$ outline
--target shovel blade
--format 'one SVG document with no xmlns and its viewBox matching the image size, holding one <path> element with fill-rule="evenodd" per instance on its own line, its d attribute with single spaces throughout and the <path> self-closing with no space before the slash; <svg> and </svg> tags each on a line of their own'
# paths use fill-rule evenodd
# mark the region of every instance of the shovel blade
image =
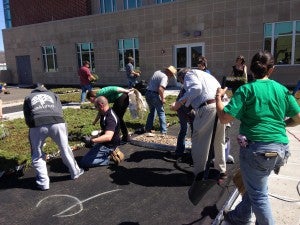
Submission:
<svg viewBox="0 0 300 225">
<path fill-rule="evenodd" d="M 207 192 L 208 191 L 216 184 L 217 184 L 217 181 L 208 179 L 206 180 L 199 180 L 195 179 L 193 183 L 189 189 L 188 193 L 189 199 L 192 203 L 193 205 L 197 205 Z"/>
</svg>

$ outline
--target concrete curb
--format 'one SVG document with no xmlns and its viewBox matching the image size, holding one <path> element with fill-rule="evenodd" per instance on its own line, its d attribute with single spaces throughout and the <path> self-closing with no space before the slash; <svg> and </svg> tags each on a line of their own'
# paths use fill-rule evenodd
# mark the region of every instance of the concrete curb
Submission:
<svg viewBox="0 0 300 225">
<path fill-rule="evenodd" d="M 176 150 L 176 146 L 164 145 L 165 144 L 149 143 L 136 140 L 133 139 L 135 138 L 133 138 L 130 143 L 131 144 L 137 146 L 144 147 L 157 150 L 170 151 L 174 151 Z"/>
</svg>

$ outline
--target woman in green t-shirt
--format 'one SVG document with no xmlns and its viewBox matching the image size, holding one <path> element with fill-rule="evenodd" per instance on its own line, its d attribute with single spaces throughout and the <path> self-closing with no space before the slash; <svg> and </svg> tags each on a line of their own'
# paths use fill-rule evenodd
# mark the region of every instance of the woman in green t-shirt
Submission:
<svg viewBox="0 0 300 225">
<path fill-rule="evenodd" d="M 272 170 L 279 171 L 279 169 L 286 161 L 289 155 L 288 142 L 288 138 L 286 134 L 286 126 L 295 126 L 300 123 L 300 108 L 294 97 L 287 88 L 275 81 L 269 78 L 274 69 L 274 61 L 273 57 L 270 53 L 259 51 L 252 59 L 250 70 L 252 71 L 256 80 L 239 87 L 228 104 L 224 107 L 222 100 L 227 88 L 223 89 L 219 88 L 216 94 L 216 105 L 218 117 L 222 123 L 228 123 L 237 117 L 241 122 L 239 132 L 238 141 L 240 145 L 240 167 L 242 178 L 246 191 L 242 197 L 242 201 L 238 204 L 234 210 L 224 213 L 224 219 L 232 224 L 250 224 L 252 211 L 255 215 L 257 224 L 273 225 L 274 223 L 270 205 L 268 198 L 268 177 Z"/>
</svg>

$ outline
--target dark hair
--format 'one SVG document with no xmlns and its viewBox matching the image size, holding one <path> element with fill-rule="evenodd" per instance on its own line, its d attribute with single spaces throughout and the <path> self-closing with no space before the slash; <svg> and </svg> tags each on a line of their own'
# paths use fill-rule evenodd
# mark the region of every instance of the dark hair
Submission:
<svg viewBox="0 0 300 225">
<path fill-rule="evenodd" d="M 96 97 L 96 92 L 93 90 L 91 90 L 87 92 L 86 97 L 89 101 L 91 97 Z"/>
<path fill-rule="evenodd" d="M 183 80 L 186 74 L 190 69 L 188 68 L 184 68 L 180 69 L 177 73 L 177 77 L 182 77 Z"/>
<path fill-rule="evenodd" d="M 199 58 L 198 64 L 199 64 L 205 67 L 206 69 L 207 67 L 207 61 L 206 57 L 202 56 L 200 57 Z"/>
<path fill-rule="evenodd" d="M 246 63 L 245 62 L 245 59 L 243 55 L 239 55 L 236 60 L 241 59 L 242 60 L 242 64 Z"/>
<path fill-rule="evenodd" d="M 256 79 L 260 79 L 266 76 L 270 68 L 273 68 L 274 64 L 274 59 L 271 53 L 266 51 L 260 51 L 254 55 L 251 62 L 250 70 L 253 72 L 254 76 Z"/>
</svg>

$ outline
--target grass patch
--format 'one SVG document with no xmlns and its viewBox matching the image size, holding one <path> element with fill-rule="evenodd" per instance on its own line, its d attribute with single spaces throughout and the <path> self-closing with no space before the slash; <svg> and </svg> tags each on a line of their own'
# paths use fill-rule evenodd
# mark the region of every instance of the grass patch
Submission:
<svg viewBox="0 0 300 225">
<path fill-rule="evenodd" d="M 25 123 L 25 119 L 16 119 L 9 121 L 4 121 L 3 124 L 5 128 L 9 131 L 9 134 L 0 141 L 0 171 L 6 171 L 13 168 L 18 165 L 24 164 L 27 166 L 31 164 L 30 153 L 30 147 L 28 137 L 28 132 L 29 130 Z M 69 143 L 71 147 L 80 143 L 83 135 L 90 135 L 91 131 L 99 129 L 99 124 L 95 125 L 91 125 L 94 120 L 97 113 L 92 104 L 86 104 L 84 108 L 78 109 L 68 108 L 63 111 L 69 134 Z M 51 90 L 58 93 L 62 103 L 79 102 L 80 96 L 80 91 L 74 92 L 72 88 L 60 88 Z M 130 132 L 135 132 L 135 130 L 144 126 L 145 124 L 148 113 L 145 113 L 143 118 L 136 119 L 132 119 L 128 109 L 124 117 L 124 119 Z M 166 116 L 167 122 L 171 125 L 178 123 L 177 115 L 176 112 L 170 111 L 168 105 L 175 101 L 176 96 L 168 96 L 166 99 Z M 46 139 L 46 144 L 42 150 L 47 154 L 57 153 L 58 149 L 57 145 L 49 138 Z M 159 128 L 159 123 L 157 118 L 154 125 L 155 130 Z"/>
</svg>

